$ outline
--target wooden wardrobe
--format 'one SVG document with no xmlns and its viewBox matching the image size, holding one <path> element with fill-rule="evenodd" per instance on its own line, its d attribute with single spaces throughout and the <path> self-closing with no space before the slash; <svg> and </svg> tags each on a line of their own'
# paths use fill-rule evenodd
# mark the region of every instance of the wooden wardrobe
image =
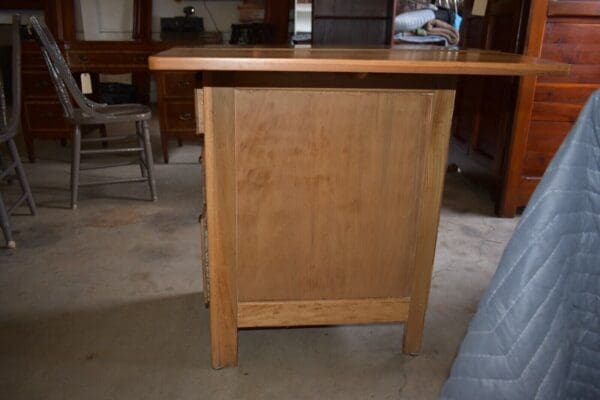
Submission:
<svg viewBox="0 0 600 400">
<path fill-rule="evenodd" d="M 582 107 L 593 91 L 600 88 L 600 0 L 489 0 L 485 18 L 465 15 L 463 27 L 463 47 L 490 49 L 518 53 L 571 64 L 571 74 L 563 77 L 524 78 L 517 80 L 496 77 L 478 78 L 464 77 L 459 82 L 453 129 L 453 144 L 485 171 L 484 181 L 489 182 L 497 204 L 497 214 L 504 217 L 514 217 L 519 209 L 525 206 L 558 148 L 570 130 Z M 469 172 L 474 163 L 460 165 Z M 467 0 L 466 9 L 471 8 Z"/>
<path fill-rule="evenodd" d="M 525 50 L 526 54 L 547 59 L 565 62 L 571 64 L 571 72 L 569 76 L 559 77 L 527 78 L 522 79 L 517 100 L 517 109 L 514 121 L 514 128 L 507 155 L 506 168 L 499 208 L 500 216 L 514 216 L 518 208 L 526 205 L 553 156 L 565 137 L 569 132 L 580 111 L 592 92 L 600 88 L 600 0 L 534 0 L 531 5 L 529 30 Z"/>
</svg>

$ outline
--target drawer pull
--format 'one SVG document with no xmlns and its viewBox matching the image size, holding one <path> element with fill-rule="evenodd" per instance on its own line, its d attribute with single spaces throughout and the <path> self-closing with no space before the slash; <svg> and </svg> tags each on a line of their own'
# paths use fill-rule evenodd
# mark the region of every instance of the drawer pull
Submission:
<svg viewBox="0 0 600 400">
<path fill-rule="evenodd" d="M 191 119 L 192 118 L 192 114 L 190 112 L 186 112 L 184 113 L 180 113 L 179 115 L 179 119 L 182 121 L 187 121 Z"/>
<path fill-rule="evenodd" d="M 42 112 L 38 115 L 41 117 L 46 119 L 50 119 L 55 117 L 56 116 L 54 112 L 48 111 L 44 112 Z"/>
<path fill-rule="evenodd" d="M 181 88 L 185 88 L 190 87 L 191 83 L 189 80 L 182 80 L 178 82 L 178 86 Z"/>
<path fill-rule="evenodd" d="M 88 56 L 84 55 L 79 55 L 78 57 L 80 62 L 84 62 L 85 63 L 89 61 L 89 60 Z"/>
</svg>

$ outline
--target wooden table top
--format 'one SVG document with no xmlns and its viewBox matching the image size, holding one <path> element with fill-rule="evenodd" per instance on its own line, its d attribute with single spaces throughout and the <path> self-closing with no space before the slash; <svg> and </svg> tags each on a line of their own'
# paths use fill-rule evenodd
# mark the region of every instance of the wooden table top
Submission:
<svg viewBox="0 0 600 400">
<path fill-rule="evenodd" d="M 347 49 L 335 48 L 272 48 L 224 47 L 177 47 L 149 57 L 149 66 L 151 70 L 195 70 L 218 71 L 260 71 L 319 72 L 389 73 L 472 75 L 530 75 L 553 74 L 566 75 L 569 71 L 569 65 L 520 55 L 483 50 L 459 50 L 408 48 Z"/>
</svg>

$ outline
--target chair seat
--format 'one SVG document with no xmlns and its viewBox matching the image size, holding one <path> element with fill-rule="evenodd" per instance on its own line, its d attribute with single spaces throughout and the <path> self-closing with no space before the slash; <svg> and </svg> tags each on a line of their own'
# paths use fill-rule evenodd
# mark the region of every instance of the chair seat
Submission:
<svg viewBox="0 0 600 400">
<path fill-rule="evenodd" d="M 74 109 L 74 117 L 68 117 L 67 120 L 72 123 L 80 125 L 101 124 L 115 122 L 129 122 L 145 120 L 149 120 L 151 117 L 151 109 L 147 106 L 140 104 L 120 104 L 116 105 L 105 105 L 98 107 L 94 107 L 95 115 L 86 114 L 82 109 Z"/>
</svg>

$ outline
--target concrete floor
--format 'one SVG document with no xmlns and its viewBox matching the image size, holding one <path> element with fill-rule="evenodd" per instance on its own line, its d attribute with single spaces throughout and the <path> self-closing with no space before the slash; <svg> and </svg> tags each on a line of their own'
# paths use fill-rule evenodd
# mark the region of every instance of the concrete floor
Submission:
<svg viewBox="0 0 600 400">
<path fill-rule="evenodd" d="M 388 325 L 242 331 L 239 336 L 239 368 L 215 371 L 210 368 L 208 310 L 204 308 L 198 246 L 201 185 L 201 171 L 197 162 L 200 146 L 173 147 L 170 165 L 160 163 L 158 138 L 154 137 L 159 202 L 149 203 L 146 185 L 83 189 L 78 211 L 68 209 L 68 189 L 69 149 L 50 142 L 38 142 L 39 161 L 26 167 L 39 209 L 38 217 L 16 216 L 12 218 L 17 250 L 0 249 L 0 399 L 325 399 L 436 399 L 451 366 L 454 355 L 517 220 L 495 219 L 489 195 L 457 173 L 448 173 L 422 354 L 416 358 L 400 354 L 403 325 Z M 138 174 L 136 166 L 113 171 L 118 176 Z M 5 197 L 15 193 L 14 187 L 2 187 Z"/>
</svg>

